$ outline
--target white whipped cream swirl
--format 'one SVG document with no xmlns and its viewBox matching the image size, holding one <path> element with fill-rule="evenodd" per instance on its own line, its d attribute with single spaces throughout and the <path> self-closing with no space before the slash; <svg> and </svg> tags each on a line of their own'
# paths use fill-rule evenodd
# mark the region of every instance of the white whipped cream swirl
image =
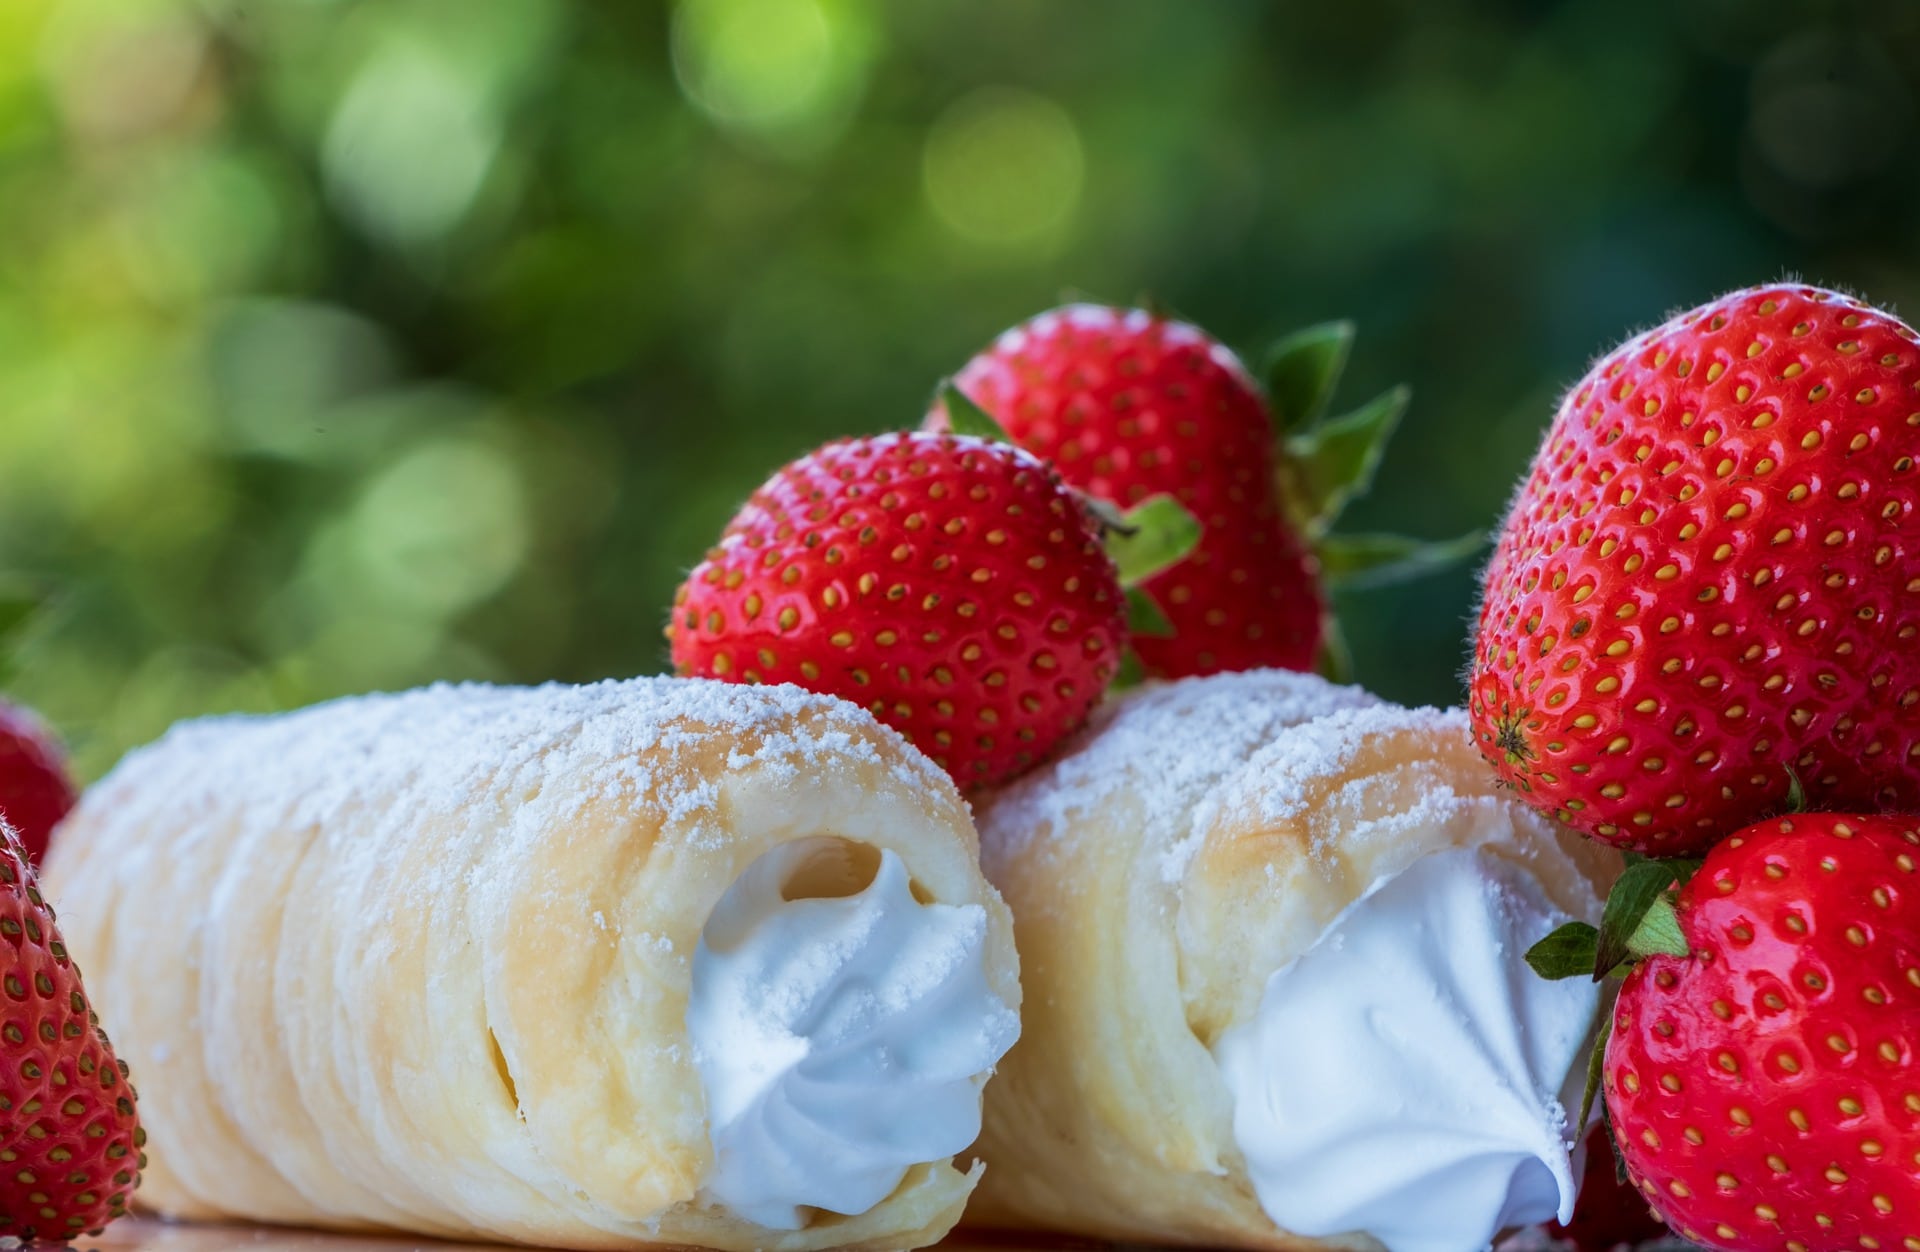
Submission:
<svg viewBox="0 0 1920 1252">
<path fill-rule="evenodd" d="M 1530 875 L 1483 851 L 1454 849 L 1427 856 L 1375 885 L 1337 916 L 1309 950 L 1269 977 L 1255 1020 L 1227 1030 L 1213 1050 L 1233 1099 L 1234 1133 L 1263 1209 L 1283 1229 L 1313 1238 L 1365 1231 L 1394 1252 L 1470 1252 L 1486 1248 L 1501 1229 L 1570 1215 L 1576 1191 L 1568 1122 L 1584 1081 L 1583 1055 L 1599 1005 L 1599 989 L 1586 978 L 1547 982 L 1524 965 L 1525 949 L 1564 920 Z"/>
<path fill-rule="evenodd" d="M 706 922 L 695 956 L 687 1021 L 707 1105 L 714 1164 L 703 1186 L 703 1199 L 768 1228 L 797 1229 L 807 1224 L 810 1208 L 859 1215 L 889 1196 L 912 1166 L 949 1157 L 970 1145 L 981 1129 L 981 1089 L 993 1066 L 1018 1037 L 1018 1016 L 986 982 L 984 908 L 916 900 L 905 865 L 892 851 L 882 851 L 873 880 L 853 895 L 787 899 L 787 885 L 830 840 L 804 840 L 760 856 L 728 889 Z"/>
</svg>

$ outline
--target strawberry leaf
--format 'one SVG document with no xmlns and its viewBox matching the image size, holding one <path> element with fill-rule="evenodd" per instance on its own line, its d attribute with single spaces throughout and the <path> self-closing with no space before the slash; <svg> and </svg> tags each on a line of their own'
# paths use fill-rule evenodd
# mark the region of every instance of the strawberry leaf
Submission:
<svg viewBox="0 0 1920 1252">
<path fill-rule="evenodd" d="M 1534 944 L 1524 956 L 1528 964 L 1542 978 L 1557 980 L 1586 975 L 1593 968 L 1598 932 L 1591 924 L 1576 921 L 1566 923 Z"/>
<path fill-rule="evenodd" d="M 1115 676 L 1110 685 L 1110 690 L 1121 691 L 1133 688 L 1144 682 L 1146 677 L 1143 665 L 1136 651 L 1130 647 L 1125 649 Z"/>
<path fill-rule="evenodd" d="M 1600 1089 L 1604 1070 L 1606 1049 L 1613 1027 L 1613 1013 L 1609 1010 L 1603 1013 L 1594 1045 L 1589 1055 L 1586 1083 L 1577 1125 L 1583 1128 L 1588 1124 L 1596 1097 Z"/>
<path fill-rule="evenodd" d="M 989 414 L 977 405 L 949 380 L 942 384 L 939 394 L 946 413 L 948 426 L 952 433 L 982 438 L 991 442 L 1008 443 L 1014 442 L 1004 428 Z"/>
<path fill-rule="evenodd" d="M 1116 566 L 1122 587 L 1136 586 L 1185 559 L 1199 542 L 1202 528 L 1198 519 L 1172 496 L 1155 495 L 1121 515 L 1119 524 L 1110 528 L 1106 538 L 1106 548 Z"/>
<path fill-rule="evenodd" d="M 1588 971 L 1596 982 L 1604 979 L 1614 968 L 1634 955 L 1646 955 L 1633 950 L 1633 941 L 1644 922 L 1679 875 L 1674 862 L 1648 859 L 1628 866 L 1616 882 L 1605 904 L 1593 961 Z M 1683 955 L 1686 949 L 1683 943 L 1677 954 Z M 1678 935 L 1677 922 L 1672 933 Z M 1671 905 L 1665 911 L 1671 916 Z"/>
<path fill-rule="evenodd" d="M 1313 538 L 1325 534 L 1349 501 L 1369 490 L 1386 444 L 1405 411 L 1410 398 L 1410 390 L 1401 385 L 1347 414 L 1324 421 L 1305 432 L 1286 438 L 1280 468 L 1283 493 L 1304 531 Z"/>
<path fill-rule="evenodd" d="M 1352 321 L 1336 321 L 1309 327 L 1286 336 L 1268 350 L 1264 370 L 1275 424 L 1280 431 L 1304 430 L 1324 413 L 1345 366 L 1355 331 Z"/>
<path fill-rule="evenodd" d="M 1369 589 L 1395 584 L 1435 573 L 1476 554 L 1485 545 L 1485 532 L 1472 531 L 1452 539 L 1433 541 L 1389 534 L 1338 534 L 1323 536 L 1315 550 L 1327 582 L 1334 589 L 1351 590 Z"/>
<path fill-rule="evenodd" d="M 1176 633 L 1175 629 L 1154 600 L 1141 588 L 1134 586 L 1125 589 L 1128 629 L 1130 634 L 1170 637 Z"/>
<path fill-rule="evenodd" d="M 1687 956 L 1690 950 L 1680 926 L 1677 912 L 1670 897 L 1663 893 L 1654 902 L 1628 940 L 1627 949 L 1634 958 L 1643 958 L 1654 955 Z"/>
</svg>

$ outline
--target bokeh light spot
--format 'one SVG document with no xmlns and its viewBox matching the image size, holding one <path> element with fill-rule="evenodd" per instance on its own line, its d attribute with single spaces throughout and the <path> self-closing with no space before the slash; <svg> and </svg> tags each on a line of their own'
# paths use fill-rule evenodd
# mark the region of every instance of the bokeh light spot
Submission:
<svg viewBox="0 0 1920 1252">
<path fill-rule="evenodd" d="M 157 304 L 200 299 L 220 291 L 243 289 L 275 260 L 283 222 L 272 186 L 253 165 L 225 154 L 188 150 L 152 162 L 139 176 L 138 190 L 119 199 L 116 218 L 117 258 L 129 282 Z"/>
<path fill-rule="evenodd" d="M 838 132 L 863 86 L 873 31 L 863 9 L 854 4 L 812 0 L 683 0 L 675 10 L 672 42 L 675 73 L 684 93 L 700 109 L 725 127 L 765 138 L 779 138 L 810 147 Z"/>
<path fill-rule="evenodd" d="M 334 305 L 286 300 L 248 299 L 228 303 L 210 326 L 206 342 L 207 369 L 224 442 L 238 452 L 301 458 L 320 456 L 339 437 L 329 433 L 327 415 L 333 407 L 382 383 L 394 367 L 391 351 L 378 326 Z"/>
<path fill-rule="evenodd" d="M 1883 50 L 1864 40 L 1820 33 L 1799 36 L 1776 47 L 1754 71 L 1749 128 L 1755 148 L 1772 168 L 1795 184 L 1824 191 L 1872 175 L 1897 157 L 1914 108 L 1911 92 Z"/>
<path fill-rule="evenodd" d="M 1081 192 L 1084 162 L 1078 128 L 1063 108 L 1045 97 L 1023 90 L 994 86 L 978 90 L 951 104 L 933 123 L 924 149 L 923 174 L 927 195 L 940 220 L 965 237 L 988 245 L 1016 245 L 1051 239 L 1070 217 Z"/>
<path fill-rule="evenodd" d="M 458 224 L 475 199 L 494 160 L 499 142 L 499 126 L 484 103 L 480 91 L 429 50 L 398 40 L 374 54 L 345 91 L 325 136 L 322 158 L 328 189 L 335 201 L 368 232 L 395 244 L 410 247 L 434 241 Z"/>
<path fill-rule="evenodd" d="M 180 6 L 135 6 L 67 3 L 54 9 L 40 46 L 43 68 L 64 119 L 77 135 L 89 141 L 126 141 L 164 132 L 188 106 L 205 63 L 207 47 L 204 29 Z"/>
<path fill-rule="evenodd" d="M 375 478 L 359 501 L 351 521 L 356 561 L 367 583 L 339 590 L 349 598 L 371 590 L 391 605 L 430 617 L 448 617 L 496 593 L 519 568 L 529 546 L 526 496 L 512 462 L 499 449 L 478 440 L 454 437 L 433 439 L 407 452 Z"/>
</svg>

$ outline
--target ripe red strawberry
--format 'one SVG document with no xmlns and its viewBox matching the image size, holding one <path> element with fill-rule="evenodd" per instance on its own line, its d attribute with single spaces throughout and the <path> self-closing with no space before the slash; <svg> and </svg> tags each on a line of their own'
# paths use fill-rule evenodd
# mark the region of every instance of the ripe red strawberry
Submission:
<svg viewBox="0 0 1920 1252">
<path fill-rule="evenodd" d="M 1531 802 L 1591 835 L 1617 845 L 1664 855 L 1695 851 L 1765 814 L 1780 811 L 1796 773 L 1813 808 L 1920 808 L 1920 468 L 1920 336 L 1890 315 L 1818 287 L 1778 285 L 1735 292 L 1634 338 L 1599 362 L 1567 395 L 1514 505 L 1488 571 L 1470 682 L 1470 710 L 1483 753 Z"/>
<path fill-rule="evenodd" d="M 1717 845 L 1676 899 L 1678 929 L 1690 956 L 1651 955 L 1632 970 L 1622 988 L 1605 1057 L 1604 1090 L 1615 1134 L 1632 1179 L 1674 1229 L 1693 1242 L 1745 1252 L 1920 1248 L 1920 907 L 1920 837 L 1911 818 L 1803 814 L 1764 821 Z"/>
<path fill-rule="evenodd" d="M 41 719 L 26 709 L 0 698 L 0 813 L 15 829 L 30 861 L 37 866 L 44 854 L 54 827 L 72 808 L 77 797 L 67 769 L 65 755 L 53 733 Z"/>
<path fill-rule="evenodd" d="M 1202 539 L 1188 559 L 1143 584 L 1174 630 L 1171 636 L 1140 635 L 1133 641 L 1147 673 L 1167 677 L 1263 667 L 1311 669 L 1319 656 L 1326 605 L 1315 558 L 1287 515 L 1276 481 L 1275 430 L 1258 386 L 1232 352 L 1197 328 L 1138 310 L 1075 304 L 1043 314 L 1009 331 L 956 374 L 955 385 L 1005 428 L 1015 442 L 1052 462 L 1070 484 L 1126 508 L 1160 492 L 1175 495 L 1203 524 Z M 945 412 L 937 406 L 928 423 L 943 427 Z"/>
<path fill-rule="evenodd" d="M 1620 1180 L 1615 1153 L 1605 1128 L 1596 1125 L 1587 1135 L 1585 1164 L 1571 1222 L 1547 1224 L 1546 1230 L 1552 1238 L 1570 1243 L 1575 1252 L 1609 1252 L 1622 1247 L 1630 1248 L 1666 1235 L 1667 1227 L 1650 1209 L 1648 1202 L 1631 1184 Z"/>
<path fill-rule="evenodd" d="M 79 972 L 64 948 L 51 907 L 40 896 L 22 844 L 12 830 L 0 822 L 0 1237 L 57 1242 L 91 1232 L 124 1213 L 146 1162 L 133 1088 L 88 1003 Z"/>
<path fill-rule="evenodd" d="M 781 469 L 751 498 L 679 591 L 668 633 L 679 673 L 736 681 L 793 683 L 861 703 L 899 730 L 968 787 L 998 783 L 1037 761 L 1085 718 L 1114 675 L 1125 639 L 1124 597 L 1094 516 L 1041 461 L 1013 446 L 970 436 L 906 433 L 837 441 Z"/>
</svg>

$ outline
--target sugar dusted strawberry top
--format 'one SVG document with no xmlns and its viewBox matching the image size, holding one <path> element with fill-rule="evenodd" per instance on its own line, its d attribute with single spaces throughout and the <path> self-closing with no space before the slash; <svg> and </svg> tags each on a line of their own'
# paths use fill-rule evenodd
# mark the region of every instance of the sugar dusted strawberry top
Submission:
<svg viewBox="0 0 1920 1252">
<path fill-rule="evenodd" d="M 1175 629 L 1171 637 L 1138 636 L 1134 642 L 1149 673 L 1169 676 L 1264 667 L 1311 669 L 1320 648 L 1324 607 L 1315 561 L 1289 523 L 1275 480 L 1275 432 L 1259 388 L 1232 352 L 1194 326 L 1138 311 L 1082 304 L 1050 311 L 1010 330 L 961 369 L 954 382 L 1023 446 L 1053 462 L 1067 482 L 1126 508 L 1158 493 L 1171 493 L 1203 522 L 1203 537 L 1191 556 L 1144 585 Z"/>
<path fill-rule="evenodd" d="M 1569 393 L 1518 495 L 1488 572 L 1470 681 L 1470 710 L 1481 747 L 1505 778 L 1557 817 L 1612 843 L 1665 854 L 1692 851 L 1782 806 L 1796 773 L 1815 807 L 1900 808 L 1920 803 L 1920 535 L 1913 510 L 1920 485 L 1920 336 L 1890 315 L 1822 288 L 1781 284 L 1736 292 L 1636 337 L 1598 363 Z"/>
</svg>

